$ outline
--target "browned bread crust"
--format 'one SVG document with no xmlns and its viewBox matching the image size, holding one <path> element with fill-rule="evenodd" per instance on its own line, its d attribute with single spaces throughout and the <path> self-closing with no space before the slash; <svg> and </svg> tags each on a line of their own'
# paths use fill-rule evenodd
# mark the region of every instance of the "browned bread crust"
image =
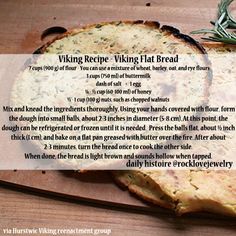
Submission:
<svg viewBox="0 0 236 236">
<path fill-rule="evenodd" d="M 48 45 L 49 46 L 56 41 L 62 39 L 66 37 L 71 36 L 83 31 L 88 30 L 95 27 L 101 27 L 105 25 L 118 25 L 121 23 L 123 23 L 131 25 L 138 25 L 136 24 L 144 25 L 149 28 L 152 29 L 158 29 L 162 32 L 168 35 L 171 35 L 183 42 L 191 46 L 196 52 L 206 54 L 206 52 L 203 46 L 195 40 L 189 36 L 181 33 L 180 32 L 177 28 L 171 27 L 173 26 L 164 25 L 160 28 L 160 23 L 157 21 L 146 21 L 140 20 L 134 21 L 130 21 L 126 20 L 128 21 L 122 21 L 104 22 L 97 24 L 93 24 L 87 25 L 78 29 L 72 29 L 56 37 L 52 40 L 48 42 L 35 51 L 34 53 L 38 54 L 47 52 Z"/>
<path fill-rule="evenodd" d="M 159 185 L 148 176 L 141 172 L 135 171 L 112 171 L 111 173 L 113 177 L 117 184 L 123 188 L 128 188 L 129 191 L 135 194 L 145 200 L 151 203 L 164 207 L 165 208 L 172 209 L 176 208 L 174 203 L 169 196 L 168 196 L 160 189 Z"/>
</svg>

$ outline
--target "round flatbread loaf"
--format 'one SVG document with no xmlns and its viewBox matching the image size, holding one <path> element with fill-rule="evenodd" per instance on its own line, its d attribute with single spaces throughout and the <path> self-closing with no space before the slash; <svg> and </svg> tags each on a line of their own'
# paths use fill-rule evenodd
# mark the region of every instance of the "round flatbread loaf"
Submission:
<svg viewBox="0 0 236 236">
<path fill-rule="evenodd" d="M 236 177 L 236 171 L 212 171 L 178 170 L 158 170 L 156 171 L 113 171 L 113 175 L 116 181 L 123 186 L 127 186 L 130 191 L 135 193 L 142 198 L 148 201 L 164 207 L 173 209 L 177 214 L 181 215 L 185 213 L 200 211 L 204 211 L 232 216 L 236 217 L 236 187 L 235 189 Z M 143 182 L 148 180 L 148 184 L 143 187 Z M 167 201 L 165 205 L 163 201 Z"/>
<path fill-rule="evenodd" d="M 75 54 L 81 53 L 82 54 L 181 54 L 196 53 L 201 54 L 206 52 L 203 47 L 189 36 L 182 34 L 175 28 L 165 25 L 161 27 L 158 22 L 148 21 L 120 21 L 118 22 L 108 22 L 86 26 L 80 29 L 74 29 L 56 38 L 42 47 L 36 52 L 41 53 L 51 53 L 58 54 L 62 53 Z"/>
<path fill-rule="evenodd" d="M 72 30 L 56 38 L 39 49 L 37 53 L 50 54 L 184 54 L 191 55 L 199 54 L 202 58 L 203 63 L 207 63 L 204 50 L 198 43 L 188 36 L 182 34 L 175 28 L 168 26 L 160 27 L 158 22 L 129 21 L 121 22 L 115 22 L 96 24 L 77 29 Z M 64 107 L 79 106 L 78 104 L 68 100 L 67 97 L 78 97 L 78 94 L 82 87 L 93 89 L 95 85 L 96 80 L 81 81 L 71 78 L 65 80 L 61 77 L 51 80 L 42 75 L 42 77 L 34 77 L 30 76 L 28 71 L 24 71 L 15 82 L 12 90 L 11 99 L 11 105 L 18 107 L 24 106 L 35 107 L 46 105 L 51 107 L 60 105 Z M 168 97 L 177 103 L 178 101 L 180 107 L 190 103 L 194 106 L 201 105 L 207 98 L 210 81 L 208 72 L 202 71 L 195 76 L 183 77 L 176 83 L 170 84 L 170 80 L 167 82 L 159 79 L 159 76 L 153 79 L 149 86 L 153 89 L 151 90 L 158 95 L 168 92 Z M 58 140 L 42 140 L 38 141 L 34 143 L 46 152 L 50 152 L 50 150 L 44 150 L 51 145 L 63 146 L 70 145 L 72 141 Z M 77 169 L 82 167 L 78 165 L 79 160 L 74 159 L 72 160 L 59 160 L 63 165 L 68 166 L 72 169 Z M 45 124 L 50 125 L 50 122 L 36 121 L 34 125 L 42 126 Z M 84 152 L 80 150 L 74 149 L 69 152 L 74 154 Z M 44 130 L 43 135 L 50 136 L 51 130 Z M 64 122 L 54 121 L 54 125 L 61 126 Z M 43 115 L 50 118 L 52 114 L 45 111 Z M 62 136 L 65 131 L 57 131 L 57 135 Z M 71 117 L 77 114 L 70 112 Z M 31 125 L 27 121 L 24 125 Z M 42 132 L 35 131 L 36 135 Z M 28 112 L 29 116 L 35 114 Z"/>
<path fill-rule="evenodd" d="M 157 170 L 155 171 L 114 171 L 113 175 L 116 181 L 120 184 L 127 187 L 132 192 L 134 192 L 143 199 L 153 202 L 159 205 L 160 198 L 160 194 L 164 194 L 171 198 L 172 208 L 179 214 L 183 214 L 188 212 L 203 211 L 218 213 L 236 217 L 236 171 L 234 170 L 186 170 Z M 234 78 L 220 72 L 214 78 L 210 90 L 209 105 L 213 106 L 222 106 L 222 100 L 224 101 L 224 105 L 230 107 L 234 106 L 236 100 L 234 89 L 228 89 L 235 88 L 235 82 Z M 231 157 L 234 161 L 235 151 L 235 132 L 222 131 L 222 135 L 227 135 L 227 141 L 206 141 L 197 146 L 193 144 L 195 153 L 212 149 L 220 158 Z M 235 53 L 235 46 L 230 46 L 215 44 L 206 44 L 205 47 L 210 54 L 225 54 L 223 58 L 226 58 L 226 53 Z M 235 111 L 228 115 L 229 120 L 223 124 L 230 126 L 232 121 L 235 121 Z M 233 75 L 235 72 L 234 61 L 228 64 Z M 145 191 L 142 191 L 142 183 L 145 179 L 149 179 L 149 184 L 145 185 Z M 212 131 L 204 131 L 205 135 L 210 135 Z M 212 122 L 205 122 L 206 125 L 211 125 Z M 138 172 L 142 179 L 136 177 Z M 134 191 L 134 189 L 140 189 L 140 191 Z M 231 55 L 230 60 L 234 59 Z M 166 207 L 162 202 L 162 206 Z"/>
</svg>

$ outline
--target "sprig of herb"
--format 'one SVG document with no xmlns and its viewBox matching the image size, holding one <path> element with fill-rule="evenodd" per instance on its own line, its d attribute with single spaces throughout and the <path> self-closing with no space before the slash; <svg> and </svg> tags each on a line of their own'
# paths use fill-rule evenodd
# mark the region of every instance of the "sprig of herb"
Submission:
<svg viewBox="0 0 236 236">
<path fill-rule="evenodd" d="M 236 44 L 236 34 L 233 32 L 228 31 L 227 29 L 236 29 L 236 20 L 231 16 L 229 9 L 229 5 L 235 0 L 221 0 L 221 1 L 218 5 L 218 12 L 217 16 L 218 18 L 215 22 L 213 21 L 209 22 L 214 25 L 214 29 L 204 29 L 193 31 L 192 30 L 191 34 L 211 34 L 211 36 L 201 38 L 203 39 L 211 41 L 221 42 L 231 44 Z"/>
</svg>

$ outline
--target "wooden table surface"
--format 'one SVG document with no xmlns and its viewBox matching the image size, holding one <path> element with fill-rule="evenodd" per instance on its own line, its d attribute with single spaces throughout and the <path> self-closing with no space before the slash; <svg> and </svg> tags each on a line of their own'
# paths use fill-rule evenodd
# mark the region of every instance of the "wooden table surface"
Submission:
<svg viewBox="0 0 236 236">
<path fill-rule="evenodd" d="M 42 31 L 51 26 L 62 26 L 70 28 L 89 23 L 125 19 L 131 19 L 158 20 L 162 24 L 167 24 L 175 26 L 185 33 L 189 33 L 191 30 L 209 26 L 209 20 L 214 18 L 218 1 L 214 0 L 145 0 L 121 0 L 117 1 L 113 0 L 82 0 L 78 1 L 74 0 L 62 0 L 54 1 L 46 0 L 36 1 L 21 0 L 17 1 L 9 0 L 8 1 L 0 0 L 0 53 L 31 53 L 38 47 L 43 44 L 40 38 Z M 227 219 L 221 218 L 216 218 L 214 224 L 208 222 L 206 217 L 196 221 L 195 217 L 175 217 L 168 214 L 157 214 L 131 211 L 79 202 L 72 202 L 57 198 L 51 198 L 47 196 L 34 194 L 28 192 L 0 186 L 0 235 L 3 235 L 3 228 L 32 228 L 36 227 L 61 228 L 105 228 L 113 230 L 111 235 L 193 235 L 236 235 L 236 222 L 229 223 Z M 150 2 L 150 6 L 145 5 Z"/>
<path fill-rule="evenodd" d="M 228 224 L 226 219 L 215 219 L 214 224 L 208 222 L 207 218 L 197 219 L 191 216 L 177 217 L 166 214 L 153 214 L 145 212 L 126 211 L 118 208 L 107 208 L 97 205 L 91 205 L 83 203 L 73 202 L 66 201 L 62 199 L 51 198 L 25 193 L 2 187 L 0 190 L 0 236 L 3 228 L 37 228 L 41 227 L 54 228 L 96 228 L 111 229 L 112 233 L 109 235 L 121 235 L 128 236 L 132 235 L 139 236 L 159 235 L 163 236 L 178 235 L 204 236 L 217 235 L 235 235 L 236 228 L 235 223 Z"/>
<path fill-rule="evenodd" d="M 214 19 L 216 12 L 216 8 L 218 0 L 159 0 L 118 0 L 59 0 L 55 1 L 51 0 L 21 0 L 17 1 L 11 0 L 6 1 L 0 1 L 0 31 L 1 35 L 0 44 L 0 53 L 30 53 L 35 50 L 35 47 L 43 44 L 40 38 L 42 32 L 49 27 L 54 26 L 63 26 L 67 28 L 71 28 L 90 23 L 117 20 L 157 20 L 162 24 L 168 24 L 177 27 L 183 32 L 188 34 L 191 30 L 198 29 L 202 27 L 209 27 L 209 20 Z M 150 2 L 150 6 L 145 5 Z"/>
</svg>

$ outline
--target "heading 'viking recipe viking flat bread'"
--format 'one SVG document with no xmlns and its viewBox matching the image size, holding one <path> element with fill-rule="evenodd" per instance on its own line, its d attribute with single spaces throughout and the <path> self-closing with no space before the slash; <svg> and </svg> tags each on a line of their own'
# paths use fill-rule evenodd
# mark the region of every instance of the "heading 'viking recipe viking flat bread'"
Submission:
<svg viewBox="0 0 236 236">
<path fill-rule="evenodd" d="M 208 66 L 204 49 L 190 37 L 182 34 L 175 28 L 167 26 L 159 27 L 159 23 L 155 22 L 145 22 L 141 21 L 131 22 L 116 22 L 96 24 L 85 27 L 81 29 L 76 29 L 66 33 L 50 42 L 38 50 L 39 53 L 49 54 L 184 54 L 192 55 L 198 54 L 204 64 Z M 28 72 L 24 71 L 20 77 L 15 81 L 11 95 L 11 105 L 19 107 L 26 105 L 30 107 L 35 107 L 43 105 L 54 106 L 62 105 L 63 107 L 78 106 L 78 103 L 68 100 L 67 97 L 77 97 L 81 87 L 90 89 L 94 88 L 96 81 L 91 79 L 84 84 L 72 78 L 67 78 L 66 81 L 61 78 L 46 79 L 43 74 L 41 78 L 33 77 L 29 80 Z M 178 79 L 178 83 L 171 83 L 171 80 L 160 80 L 160 75 L 156 76 L 148 86 L 152 87 L 152 92 L 160 96 L 166 88 L 172 88 L 169 92 L 168 97 L 177 104 L 179 101 L 180 107 L 184 106 L 190 102 L 192 106 L 199 106 L 207 99 L 210 82 L 208 71 L 201 71 L 194 76 L 182 77 Z M 66 145 L 70 145 L 72 141 L 58 140 L 43 140 L 34 143 L 42 149 L 53 145 L 61 146 Z M 82 167 L 78 165 L 79 160 L 59 160 L 62 165 L 67 165 L 72 169 L 77 169 Z M 44 121 L 40 122 L 35 121 L 35 125 L 45 125 Z M 71 154 L 75 154 L 79 151 L 75 149 L 70 151 Z M 51 112 L 45 112 L 44 115 L 50 117 Z M 51 134 L 50 130 L 42 133 L 46 135 Z M 58 135 L 63 135 L 63 131 L 57 131 Z M 97 161 L 96 164 L 101 163 L 101 168 L 105 163 Z M 56 124 L 59 128 L 62 123 L 58 122 Z M 105 120 L 104 125 L 109 124 Z M 51 150 L 43 150 L 47 153 Z M 31 125 L 27 123 L 23 125 Z M 36 134 L 40 132 L 35 131 Z"/>
</svg>

